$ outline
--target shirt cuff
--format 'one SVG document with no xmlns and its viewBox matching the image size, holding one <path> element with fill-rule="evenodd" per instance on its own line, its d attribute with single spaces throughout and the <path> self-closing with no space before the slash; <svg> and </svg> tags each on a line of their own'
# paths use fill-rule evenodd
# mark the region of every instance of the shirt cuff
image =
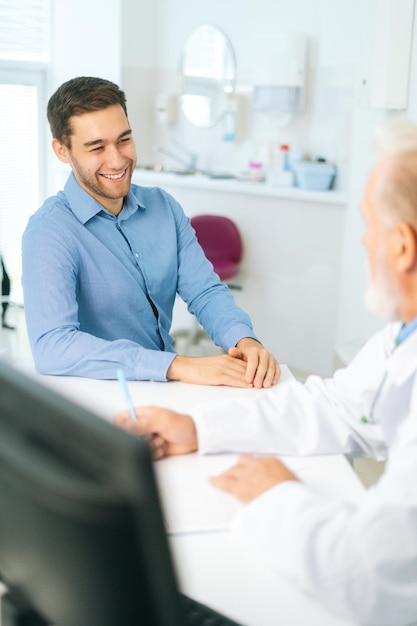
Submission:
<svg viewBox="0 0 417 626">
<path fill-rule="evenodd" d="M 248 337 L 259 341 L 251 328 L 245 324 L 241 323 L 232 327 L 225 335 L 223 339 L 225 349 L 228 349 L 235 346 L 242 339 Z"/>
<path fill-rule="evenodd" d="M 137 380 L 147 380 L 159 382 L 166 382 L 168 379 L 166 375 L 169 368 L 172 362 L 177 355 L 175 352 L 153 351 L 151 358 L 147 354 L 146 367 L 142 361 L 137 366 Z M 145 379 L 142 372 L 146 371 L 146 377 Z"/>
</svg>

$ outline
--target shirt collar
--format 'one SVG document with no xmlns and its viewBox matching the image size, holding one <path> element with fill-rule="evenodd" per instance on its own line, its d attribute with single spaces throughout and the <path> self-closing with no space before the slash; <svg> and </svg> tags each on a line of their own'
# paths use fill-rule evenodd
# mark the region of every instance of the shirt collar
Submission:
<svg viewBox="0 0 417 626">
<path fill-rule="evenodd" d="M 417 328 L 417 317 L 406 324 L 403 324 L 396 338 L 395 342 L 397 346 L 404 342 Z"/>
<path fill-rule="evenodd" d="M 101 212 L 105 215 L 112 216 L 104 207 L 79 185 L 72 171 L 64 187 L 64 193 L 72 211 L 79 221 L 84 224 Z M 122 212 L 120 214 L 121 219 L 126 219 L 139 209 L 144 210 L 146 209 L 140 190 L 137 186 L 133 185 L 127 195 L 124 199 Z"/>
</svg>

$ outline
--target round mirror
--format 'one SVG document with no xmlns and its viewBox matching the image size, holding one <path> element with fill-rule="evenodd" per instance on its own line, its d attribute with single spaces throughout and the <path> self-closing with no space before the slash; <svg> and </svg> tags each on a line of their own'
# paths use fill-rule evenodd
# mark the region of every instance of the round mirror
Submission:
<svg viewBox="0 0 417 626">
<path fill-rule="evenodd" d="M 232 94 L 234 89 L 236 76 L 236 63 L 234 53 L 229 41 L 222 31 L 212 25 L 201 25 L 189 35 L 184 45 L 181 62 L 181 109 L 188 120 L 198 127 L 210 127 L 217 123 L 223 116 L 228 95 Z"/>
</svg>

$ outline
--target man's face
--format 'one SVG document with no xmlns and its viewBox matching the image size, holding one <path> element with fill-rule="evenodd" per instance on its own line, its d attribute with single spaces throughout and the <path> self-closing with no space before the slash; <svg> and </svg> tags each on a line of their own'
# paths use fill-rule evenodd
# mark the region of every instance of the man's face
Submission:
<svg viewBox="0 0 417 626">
<path fill-rule="evenodd" d="M 132 174 L 136 163 L 136 150 L 128 120 L 121 106 L 117 104 L 101 110 L 72 117 L 70 121 L 73 132 L 69 148 L 54 139 L 53 147 L 59 159 L 69 163 L 80 186 L 98 201 L 102 206 L 115 215 L 119 213 L 123 205 L 123 200 L 130 188 Z"/>
<path fill-rule="evenodd" d="M 399 319 L 399 307 L 401 299 L 401 293 L 395 281 L 390 260 L 390 247 L 392 231 L 383 220 L 375 205 L 375 185 L 377 181 L 378 172 L 374 170 L 369 177 L 363 199 L 361 209 L 365 224 L 365 232 L 362 239 L 363 244 L 367 250 L 370 279 L 365 295 L 365 304 L 370 311 L 388 322 Z"/>
</svg>

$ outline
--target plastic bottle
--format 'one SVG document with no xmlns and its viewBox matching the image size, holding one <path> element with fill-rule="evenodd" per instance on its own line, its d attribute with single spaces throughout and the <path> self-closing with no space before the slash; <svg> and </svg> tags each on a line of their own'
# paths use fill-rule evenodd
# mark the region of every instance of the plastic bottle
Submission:
<svg viewBox="0 0 417 626">
<path fill-rule="evenodd" d="M 229 101 L 226 108 L 224 115 L 223 122 L 223 137 L 224 141 L 235 141 L 236 137 L 236 110 L 233 102 Z"/>
<path fill-rule="evenodd" d="M 280 144 L 276 150 L 275 148 L 272 158 L 272 164 L 269 179 L 270 184 L 274 186 L 289 187 L 293 186 L 294 182 L 294 175 L 291 169 L 289 158 L 290 149 L 288 144 Z"/>
<path fill-rule="evenodd" d="M 279 148 L 280 155 L 281 169 L 284 171 L 288 171 L 291 169 L 289 159 L 290 148 L 288 144 L 281 144 Z"/>
</svg>

